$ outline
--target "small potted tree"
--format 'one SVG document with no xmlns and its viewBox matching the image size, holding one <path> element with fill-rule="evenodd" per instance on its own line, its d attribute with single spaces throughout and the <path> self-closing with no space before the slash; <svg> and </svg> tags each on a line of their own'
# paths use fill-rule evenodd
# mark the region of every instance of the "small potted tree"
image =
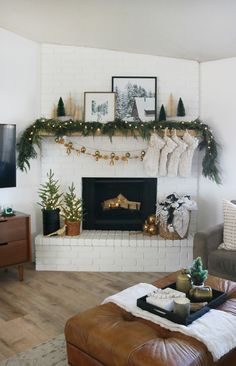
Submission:
<svg viewBox="0 0 236 366">
<path fill-rule="evenodd" d="M 83 218 L 83 211 L 82 200 L 76 196 L 74 183 L 72 182 L 71 186 L 68 187 L 68 191 L 64 195 L 64 201 L 62 207 L 62 216 L 65 220 L 66 230 L 66 235 L 73 236 L 79 235 L 80 233 L 80 228 L 81 222 Z"/>
<path fill-rule="evenodd" d="M 190 273 L 193 286 L 202 286 L 204 285 L 204 281 L 206 280 L 208 275 L 208 271 L 205 269 L 203 269 L 203 265 L 201 257 L 196 257 L 198 258 L 194 259 L 193 263 L 190 269 Z"/>
<path fill-rule="evenodd" d="M 54 179 L 54 174 L 50 168 L 49 174 L 47 172 L 48 181 L 41 185 L 41 187 L 38 192 L 41 200 L 42 201 L 37 203 L 42 207 L 43 223 L 43 234 L 46 235 L 50 234 L 54 232 L 60 228 L 60 217 L 59 215 L 62 199 L 61 200 L 63 193 L 59 193 L 60 187 L 58 181 Z"/>
</svg>

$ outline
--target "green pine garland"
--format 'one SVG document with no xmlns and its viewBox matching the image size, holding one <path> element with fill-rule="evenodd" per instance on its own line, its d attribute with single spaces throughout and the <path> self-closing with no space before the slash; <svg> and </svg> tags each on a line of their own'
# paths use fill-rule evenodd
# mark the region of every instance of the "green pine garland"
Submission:
<svg viewBox="0 0 236 366">
<path fill-rule="evenodd" d="M 18 166 L 23 172 L 30 168 L 29 160 L 37 157 L 37 153 L 35 149 L 35 145 L 40 146 L 42 137 L 41 134 L 44 133 L 51 134 L 56 137 L 65 136 L 65 135 L 69 136 L 75 132 L 80 133 L 84 136 L 94 135 L 95 136 L 98 131 L 102 135 L 106 135 L 110 137 L 110 139 L 118 132 L 127 135 L 135 137 L 139 135 L 144 139 L 149 139 L 153 131 L 160 132 L 165 128 L 180 130 L 195 129 L 202 138 L 199 144 L 199 150 L 205 149 L 205 155 L 202 164 L 202 174 L 218 184 L 221 184 L 221 179 L 217 159 L 218 152 L 217 151 L 218 145 L 215 140 L 211 130 L 208 126 L 197 119 L 190 122 L 180 121 L 168 121 L 136 122 L 129 122 L 118 120 L 114 122 L 103 123 L 95 122 L 84 122 L 76 120 L 61 121 L 54 119 L 46 119 L 42 118 L 37 120 L 23 132 L 18 144 Z"/>
</svg>

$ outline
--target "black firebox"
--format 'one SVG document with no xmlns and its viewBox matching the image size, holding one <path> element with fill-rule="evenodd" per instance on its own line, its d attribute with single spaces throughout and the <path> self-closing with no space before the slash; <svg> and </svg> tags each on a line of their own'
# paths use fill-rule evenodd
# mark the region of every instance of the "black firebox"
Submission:
<svg viewBox="0 0 236 366">
<path fill-rule="evenodd" d="M 144 222 L 148 215 L 155 213 L 156 206 L 157 184 L 157 178 L 82 178 L 82 195 L 85 214 L 83 224 L 83 229 L 92 230 L 132 230 L 137 231 L 141 230 Z"/>
</svg>

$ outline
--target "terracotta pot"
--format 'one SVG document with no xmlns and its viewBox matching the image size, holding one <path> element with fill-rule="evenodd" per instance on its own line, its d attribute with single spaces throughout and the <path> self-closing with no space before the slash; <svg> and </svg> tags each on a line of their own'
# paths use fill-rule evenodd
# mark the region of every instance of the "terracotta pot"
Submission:
<svg viewBox="0 0 236 366">
<path fill-rule="evenodd" d="M 66 230 L 66 235 L 71 236 L 75 236 L 80 235 L 80 228 L 81 222 L 79 221 L 71 221 L 65 220 Z"/>
</svg>

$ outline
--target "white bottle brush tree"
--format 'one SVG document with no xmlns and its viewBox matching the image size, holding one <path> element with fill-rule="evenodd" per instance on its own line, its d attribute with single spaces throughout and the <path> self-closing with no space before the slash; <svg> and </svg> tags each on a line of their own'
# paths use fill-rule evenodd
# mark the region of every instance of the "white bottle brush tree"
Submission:
<svg viewBox="0 0 236 366">
<path fill-rule="evenodd" d="M 62 207 L 62 216 L 65 220 L 70 221 L 81 221 L 83 218 L 83 212 L 82 199 L 78 198 L 75 192 L 75 187 L 73 181 L 71 185 L 71 186 L 68 187 L 68 191 L 64 195 L 64 201 Z"/>
</svg>

